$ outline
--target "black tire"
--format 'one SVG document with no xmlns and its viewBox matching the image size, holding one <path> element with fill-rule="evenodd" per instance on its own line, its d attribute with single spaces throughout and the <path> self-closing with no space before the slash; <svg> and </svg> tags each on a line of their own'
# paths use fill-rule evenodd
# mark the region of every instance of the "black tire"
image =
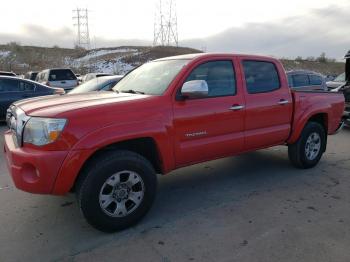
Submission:
<svg viewBox="0 0 350 262">
<path fill-rule="evenodd" d="M 97 229 L 104 232 L 115 232 L 129 227 L 137 223 L 140 219 L 144 217 L 152 205 L 156 194 L 157 186 L 157 180 L 156 173 L 150 162 L 140 155 L 136 153 L 128 151 L 106 151 L 106 152 L 91 160 L 82 172 L 77 188 L 77 193 L 78 203 L 81 210 L 88 223 Z M 103 187 L 107 186 L 105 182 L 115 174 L 124 170 L 129 170 L 138 174 L 142 181 L 144 188 L 142 201 L 138 205 L 135 210 L 123 217 L 113 217 L 105 212 L 100 203 L 100 195 Z M 115 201 L 115 206 L 118 204 Z"/>
<path fill-rule="evenodd" d="M 295 167 L 305 169 L 314 167 L 320 160 L 326 148 L 327 139 L 326 138 L 326 132 L 323 126 L 316 122 L 308 122 L 305 126 L 299 138 L 296 143 L 288 145 L 288 155 L 291 162 Z M 313 134 L 317 134 L 319 136 L 321 145 L 320 144 L 320 149 L 316 155 L 314 159 L 309 159 L 307 155 L 307 151 L 306 147 L 308 138 Z"/>
</svg>

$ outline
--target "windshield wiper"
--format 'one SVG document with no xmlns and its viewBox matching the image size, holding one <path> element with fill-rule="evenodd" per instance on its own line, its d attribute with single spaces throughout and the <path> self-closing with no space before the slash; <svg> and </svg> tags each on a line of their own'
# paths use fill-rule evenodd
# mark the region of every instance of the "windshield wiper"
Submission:
<svg viewBox="0 0 350 262">
<path fill-rule="evenodd" d="M 130 89 L 131 90 L 122 90 L 119 92 L 124 93 L 139 94 L 146 94 L 143 92 L 134 90 Z"/>
</svg>

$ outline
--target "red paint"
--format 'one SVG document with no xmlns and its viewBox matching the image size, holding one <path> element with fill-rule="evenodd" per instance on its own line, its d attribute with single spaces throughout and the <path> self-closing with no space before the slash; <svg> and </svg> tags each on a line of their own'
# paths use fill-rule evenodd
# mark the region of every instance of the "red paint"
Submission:
<svg viewBox="0 0 350 262">
<path fill-rule="evenodd" d="M 340 121 L 344 107 L 344 98 L 341 94 L 296 92 L 290 91 L 284 69 L 278 60 L 266 57 L 241 55 L 213 54 L 204 54 L 193 58 L 175 78 L 162 96 L 152 96 L 129 94 L 119 94 L 106 92 L 57 97 L 16 103 L 29 115 L 34 116 L 67 118 L 68 122 L 60 138 L 54 143 L 41 147 L 26 144 L 19 148 L 15 148 L 10 131 L 5 134 L 5 153 L 10 171 L 17 187 L 28 192 L 51 194 L 65 194 L 71 189 L 84 163 L 98 150 L 108 145 L 132 139 L 148 137 L 155 141 L 161 162 L 161 167 L 164 174 L 183 166 L 281 144 L 292 143 L 297 140 L 306 122 L 315 114 L 324 114 L 325 123 L 328 128 L 328 134 L 334 133 Z M 201 63 L 219 59 L 232 60 L 235 68 L 237 94 L 233 96 L 180 101 L 176 100 L 176 94 L 191 71 Z M 280 89 L 269 93 L 251 94 L 247 93 L 241 61 L 245 59 L 267 61 L 273 62 L 278 70 L 281 84 Z M 239 111 L 228 110 L 232 105 L 242 105 L 246 107 Z M 282 98 L 290 103 L 283 105 L 277 104 Z M 197 136 L 187 136 L 189 134 L 206 131 Z"/>
</svg>

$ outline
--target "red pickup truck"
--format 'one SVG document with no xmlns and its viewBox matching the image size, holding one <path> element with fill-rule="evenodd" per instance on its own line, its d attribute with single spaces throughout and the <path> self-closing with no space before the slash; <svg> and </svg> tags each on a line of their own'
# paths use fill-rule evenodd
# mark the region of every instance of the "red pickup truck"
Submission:
<svg viewBox="0 0 350 262">
<path fill-rule="evenodd" d="M 43 99 L 32 99 L 15 103 L 8 109 L 7 118 L 9 130 L 5 132 L 5 143 L 4 150 L 11 175 L 17 188 L 33 193 L 62 195 L 71 192 L 76 192 L 80 208 L 89 223 L 101 231 L 117 231 L 138 222 L 147 212 L 155 197 L 157 185 L 157 174 L 166 174 L 175 169 L 197 163 L 278 145 L 287 145 L 291 163 L 300 168 L 310 168 L 316 165 L 326 149 L 327 135 L 334 134 L 338 129 L 344 109 L 344 98 L 342 94 L 323 92 L 293 91 L 289 89 L 285 72 L 279 61 L 270 57 L 224 54 L 193 54 L 159 59 L 145 64 L 126 75 L 114 88 L 113 92 L 96 92 L 65 96 L 54 96 Z"/>
</svg>

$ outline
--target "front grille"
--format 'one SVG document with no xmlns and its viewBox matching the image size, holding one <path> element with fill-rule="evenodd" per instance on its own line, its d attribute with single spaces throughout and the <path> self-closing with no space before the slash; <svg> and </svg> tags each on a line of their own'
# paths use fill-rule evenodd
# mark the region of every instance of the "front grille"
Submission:
<svg viewBox="0 0 350 262">
<path fill-rule="evenodd" d="M 7 125 L 8 127 L 12 132 L 17 142 L 16 144 L 21 146 L 22 142 L 22 136 L 24 127 L 26 123 L 29 119 L 30 117 L 27 116 L 23 110 L 12 105 L 7 111 L 6 118 Z"/>
<path fill-rule="evenodd" d="M 15 116 L 14 115 L 14 106 L 12 105 L 7 109 L 6 116 L 6 122 L 9 129 L 11 129 L 11 117 Z"/>
</svg>

